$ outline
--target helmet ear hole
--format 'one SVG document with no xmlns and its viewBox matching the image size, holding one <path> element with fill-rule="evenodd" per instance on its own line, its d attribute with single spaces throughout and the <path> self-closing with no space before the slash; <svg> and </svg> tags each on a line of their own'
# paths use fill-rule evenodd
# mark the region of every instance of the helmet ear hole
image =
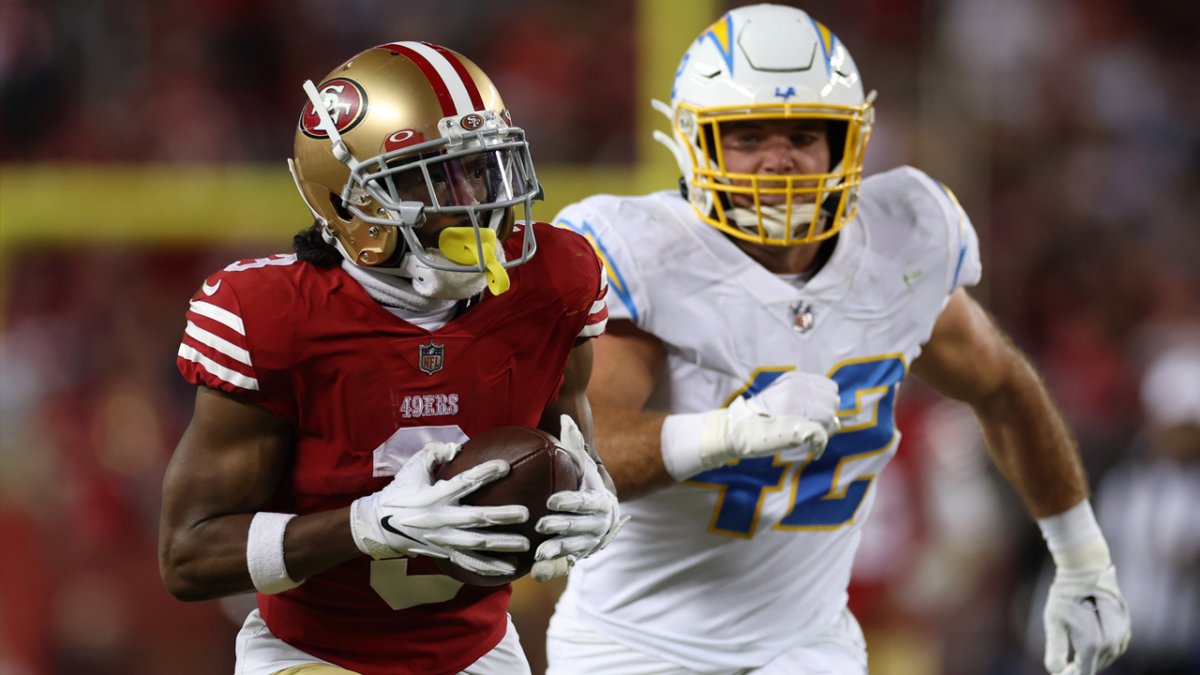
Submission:
<svg viewBox="0 0 1200 675">
<path fill-rule="evenodd" d="M 706 124 L 702 126 L 701 132 L 705 140 L 704 146 L 707 150 L 708 158 L 715 167 L 718 159 L 717 150 L 717 137 L 716 132 L 717 124 Z"/>
<path fill-rule="evenodd" d="M 353 215 L 348 210 L 345 206 L 341 198 L 337 195 L 332 193 L 328 193 L 328 197 L 331 205 L 339 218 L 345 222 L 349 222 L 353 219 Z"/>
<path fill-rule="evenodd" d="M 849 124 L 843 121 L 831 120 L 827 122 L 826 131 L 826 137 L 829 148 L 830 156 L 830 166 L 828 170 L 830 171 L 839 166 L 844 158 Z"/>
</svg>

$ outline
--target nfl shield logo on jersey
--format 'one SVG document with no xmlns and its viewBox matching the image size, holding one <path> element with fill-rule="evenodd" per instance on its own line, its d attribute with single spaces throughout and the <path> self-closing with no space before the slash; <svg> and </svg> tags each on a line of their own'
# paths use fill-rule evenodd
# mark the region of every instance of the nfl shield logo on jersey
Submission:
<svg viewBox="0 0 1200 675">
<path fill-rule="evenodd" d="M 807 333 L 813 326 L 815 321 L 812 304 L 804 301 L 795 302 L 791 307 L 793 323 L 793 329 L 797 332 L 801 334 Z"/>
<path fill-rule="evenodd" d="M 444 345 L 432 342 L 424 345 L 419 345 L 419 354 L 418 365 L 420 370 L 428 375 L 431 375 L 441 370 L 444 364 Z"/>
</svg>

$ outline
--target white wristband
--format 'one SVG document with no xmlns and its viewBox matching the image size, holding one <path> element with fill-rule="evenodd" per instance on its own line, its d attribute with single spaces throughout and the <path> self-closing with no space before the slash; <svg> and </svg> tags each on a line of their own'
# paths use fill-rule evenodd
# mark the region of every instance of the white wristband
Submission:
<svg viewBox="0 0 1200 675">
<path fill-rule="evenodd" d="M 286 568 L 284 556 L 284 535 L 288 522 L 297 516 L 294 514 L 260 512 L 255 514 L 251 522 L 248 535 L 246 553 L 248 571 L 256 589 L 263 594 L 276 594 L 299 586 L 303 581 L 297 582 L 289 577 Z"/>
<path fill-rule="evenodd" d="M 1107 567 L 1112 562 L 1107 544 L 1097 522 L 1089 501 L 1085 499 L 1075 506 L 1060 514 L 1039 519 L 1037 521 L 1057 568 L 1064 570 L 1099 568 Z"/>
<path fill-rule="evenodd" d="M 729 409 L 718 409 L 707 412 L 669 415 L 664 420 L 660 440 L 663 461 L 668 472 L 676 481 L 683 481 L 701 472 L 721 465 L 732 459 L 729 448 L 727 432 Z"/>
</svg>

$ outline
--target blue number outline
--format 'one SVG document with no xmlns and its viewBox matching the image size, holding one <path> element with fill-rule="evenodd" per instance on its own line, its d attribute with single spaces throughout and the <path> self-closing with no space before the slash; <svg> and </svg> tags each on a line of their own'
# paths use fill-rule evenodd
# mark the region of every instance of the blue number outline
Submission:
<svg viewBox="0 0 1200 675">
<path fill-rule="evenodd" d="M 702 473 L 683 483 L 699 487 L 714 488 L 720 491 L 708 528 L 710 533 L 748 539 L 756 532 L 763 503 L 768 493 L 782 490 L 793 464 L 800 466 L 792 475 L 791 507 L 780 522 L 773 524 L 771 529 L 789 531 L 835 530 L 854 522 L 876 474 L 862 476 L 839 488 L 839 479 L 844 463 L 850 460 L 858 460 L 885 452 L 892 446 L 898 433 L 893 418 L 887 422 L 891 431 L 881 446 L 865 451 L 838 455 L 839 447 L 851 443 L 846 449 L 856 449 L 852 434 L 879 428 L 879 410 L 885 406 L 894 417 L 894 401 L 899 385 L 908 372 L 908 364 L 902 353 L 890 353 L 844 360 L 834 365 L 826 375 L 835 381 L 844 368 L 865 364 L 879 364 L 880 368 L 870 374 L 881 383 L 849 390 L 844 382 L 839 418 L 854 418 L 863 412 L 864 398 L 876 393 L 883 394 L 871 404 L 871 420 L 841 429 L 832 439 L 819 462 L 823 467 L 836 460 L 827 488 L 819 498 L 826 503 L 834 500 L 857 499 L 850 516 L 835 523 L 817 524 L 785 524 L 786 520 L 803 518 L 801 507 L 814 502 L 799 502 L 801 479 L 812 463 L 808 460 L 797 462 L 781 460 L 780 454 L 737 461 Z M 764 471 L 753 510 L 747 524 L 745 511 L 727 513 L 725 507 L 730 488 L 739 480 L 761 476 Z M 722 406 L 727 406 L 739 396 L 750 397 L 763 390 L 783 373 L 794 370 L 795 366 L 768 366 L 754 369 L 746 383 L 726 399 Z M 738 529 L 723 526 L 731 521 Z M 778 476 L 773 484 L 769 480 L 772 475 Z M 853 405 L 848 405 L 852 393 Z"/>
<path fill-rule="evenodd" d="M 719 490 L 717 502 L 708 526 L 710 533 L 749 539 L 756 530 L 763 501 L 768 493 L 782 490 L 787 473 L 793 463 L 784 461 L 777 454 L 769 458 L 756 458 L 748 460 L 739 460 L 724 466 L 704 472 L 682 482 L 686 484 Z M 742 475 L 746 473 L 745 468 L 753 463 L 763 463 L 767 459 L 771 459 L 770 469 L 780 468 L 775 485 L 766 484 L 759 490 L 757 501 L 746 532 L 720 526 L 725 509 L 725 504 L 732 482 L 696 480 L 702 476 L 722 477 L 727 474 Z M 796 370 L 794 365 L 756 368 L 747 379 L 745 384 L 726 398 L 720 407 L 725 408 L 740 396 L 750 397 L 756 394 L 787 372 Z M 741 465 L 743 470 L 731 469 Z"/>
<path fill-rule="evenodd" d="M 870 420 L 856 425 L 841 428 L 830 440 L 825 452 L 817 463 L 825 465 L 836 457 L 837 463 L 830 476 L 828 490 L 818 498 L 818 505 L 849 499 L 855 500 L 849 516 L 837 522 L 816 524 L 793 524 L 788 521 L 800 520 L 805 506 L 812 506 L 813 502 L 799 500 L 800 485 L 805 473 L 813 463 L 805 460 L 793 479 L 791 509 L 772 529 L 784 531 L 826 531 L 839 529 L 854 522 L 877 474 L 863 475 L 839 488 L 842 469 L 848 461 L 856 461 L 884 453 L 893 445 L 898 435 L 894 418 L 894 404 L 899 385 L 907 374 L 908 366 L 903 354 L 891 353 L 846 360 L 835 365 L 827 375 L 842 387 L 842 406 L 839 410 L 839 418 L 852 418 L 862 414 L 865 398 L 875 393 L 883 394 L 872 403 Z M 882 383 L 874 385 L 849 389 L 838 378 L 848 368 L 876 363 L 879 369 L 873 374 Z M 845 452 L 841 446 L 852 444 L 847 450 L 854 449 L 856 439 L 850 434 L 875 430 L 890 431 L 880 445 L 858 452 Z M 885 406 L 891 418 L 882 425 L 878 415 Z M 853 391 L 853 407 L 846 407 L 847 395 Z"/>
</svg>

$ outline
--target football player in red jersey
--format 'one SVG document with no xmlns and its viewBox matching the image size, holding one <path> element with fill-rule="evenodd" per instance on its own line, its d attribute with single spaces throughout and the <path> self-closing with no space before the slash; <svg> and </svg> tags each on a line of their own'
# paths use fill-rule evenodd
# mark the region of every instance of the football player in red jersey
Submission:
<svg viewBox="0 0 1200 675">
<path fill-rule="evenodd" d="M 180 599 L 198 600 L 257 590 L 258 605 L 237 637 L 237 673 L 434 673 L 509 674 L 529 671 L 507 611 L 511 587 L 468 586 L 438 573 L 431 558 L 446 558 L 479 575 L 508 575 L 515 569 L 501 554 L 529 549 L 527 538 L 488 527 L 527 521 L 525 506 L 469 507 L 458 498 L 508 473 L 505 461 L 490 461 L 444 482 L 432 479 L 434 468 L 454 456 L 464 439 L 503 425 L 536 426 L 559 435 L 584 477 L 580 490 L 554 494 L 537 530 L 554 536 L 538 547 L 533 574 L 540 581 L 565 574 L 571 562 L 605 546 L 622 524 L 611 482 L 583 441 L 592 426 L 585 391 L 591 368 L 590 338 L 604 331 L 606 278 L 590 245 L 580 235 L 531 220 L 532 201 L 541 194 L 522 129 L 514 127 L 494 85 L 475 64 L 448 49 L 422 42 L 397 42 L 364 50 L 317 84 L 304 83 L 308 101 L 298 125 L 290 169 L 317 222 L 294 238 L 295 254 L 236 262 L 207 278 L 191 301 L 177 363 L 184 377 L 198 387 L 194 415 L 165 474 L 160 536 L 160 569 L 167 588 Z"/>
</svg>

